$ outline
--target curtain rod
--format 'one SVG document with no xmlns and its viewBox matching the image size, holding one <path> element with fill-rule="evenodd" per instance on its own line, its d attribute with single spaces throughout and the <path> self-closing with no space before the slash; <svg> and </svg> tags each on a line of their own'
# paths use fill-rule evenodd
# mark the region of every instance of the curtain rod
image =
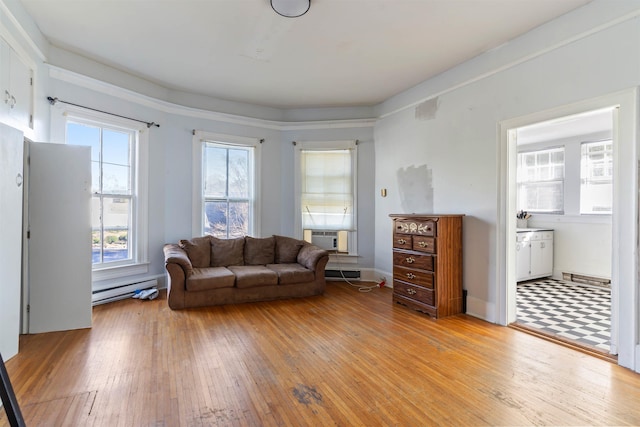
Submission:
<svg viewBox="0 0 640 427">
<path fill-rule="evenodd" d="M 58 102 L 90 110 L 110 115 L 146 124 L 148 129 L 153 126 L 160 128 L 160 124 L 153 122 L 148 122 L 112 113 L 84 106 L 61 100 L 56 97 L 56 98 L 51 97 L 47 97 L 47 99 L 51 105 L 55 105 Z"/>
</svg>

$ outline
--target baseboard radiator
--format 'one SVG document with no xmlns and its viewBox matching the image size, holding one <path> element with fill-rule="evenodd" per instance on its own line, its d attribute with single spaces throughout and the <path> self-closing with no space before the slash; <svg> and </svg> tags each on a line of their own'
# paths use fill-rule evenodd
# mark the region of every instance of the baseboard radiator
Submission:
<svg viewBox="0 0 640 427">
<path fill-rule="evenodd" d="M 359 270 L 348 270 L 330 269 L 326 269 L 325 272 L 325 279 L 336 279 L 338 280 L 343 279 L 356 280 L 360 280 L 361 274 Z"/>
<path fill-rule="evenodd" d="M 577 274 L 573 273 L 563 272 L 563 280 L 568 281 L 596 286 L 609 288 L 611 285 L 611 280 L 609 279 L 602 278 L 584 275 Z"/>
<path fill-rule="evenodd" d="M 158 284 L 156 279 L 148 280 L 139 282 L 124 284 L 120 284 L 111 288 L 103 289 L 92 292 L 92 306 L 98 305 L 131 297 L 136 290 L 148 289 L 153 287 L 157 287 Z"/>
</svg>

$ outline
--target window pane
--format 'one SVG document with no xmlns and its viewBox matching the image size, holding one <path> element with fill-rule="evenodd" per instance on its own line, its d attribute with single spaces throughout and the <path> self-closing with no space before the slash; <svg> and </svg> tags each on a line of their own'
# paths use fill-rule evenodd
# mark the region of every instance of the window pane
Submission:
<svg viewBox="0 0 640 427">
<path fill-rule="evenodd" d="M 204 229 L 204 234 L 209 234 L 216 237 L 223 238 L 227 237 L 227 202 L 205 202 Z"/>
<path fill-rule="evenodd" d="M 103 249 L 103 262 L 109 262 L 122 260 L 131 258 L 129 241 L 130 231 L 131 206 L 130 199 L 103 197 L 103 222 L 104 226 Z"/>
<path fill-rule="evenodd" d="M 92 186 L 91 190 L 93 194 L 100 191 L 100 128 L 98 127 L 81 124 L 78 123 L 68 122 L 66 130 L 66 142 L 72 145 L 87 146 L 91 148 Z"/>
<path fill-rule="evenodd" d="M 249 153 L 245 150 L 229 149 L 229 198 L 241 198 L 246 199 L 249 195 Z"/>
<path fill-rule="evenodd" d="M 105 129 L 103 132 L 103 162 L 117 165 L 130 166 L 130 134 L 128 133 Z"/>
<path fill-rule="evenodd" d="M 230 238 L 244 236 L 249 234 L 249 202 L 233 202 L 229 204 L 229 218 L 228 225 L 229 229 L 228 233 Z"/>
<path fill-rule="evenodd" d="M 91 213 L 92 235 L 92 263 L 94 264 L 102 262 L 102 235 L 101 212 L 101 202 L 100 197 L 92 197 L 91 204 Z"/>
<path fill-rule="evenodd" d="M 205 217 L 204 232 L 220 238 L 232 238 L 245 236 L 249 234 L 249 202 L 226 202 L 215 201 L 211 202 L 205 202 Z"/>
<path fill-rule="evenodd" d="M 205 197 L 216 198 L 226 198 L 227 194 L 227 149 L 213 146 L 209 144 L 205 144 L 203 165 L 204 185 L 204 193 Z"/>
<path fill-rule="evenodd" d="M 100 162 L 100 128 L 83 124 L 68 122 L 66 130 L 66 142 L 67 144 L 87 146 L 91 147 L 91 161 Z"/>
<path fill-rule="evenodd" d="M 103 163 L 103 188 L 102 190 L 103 194 L 131 194 L 131 190 L 130 186 L 131 182 L 130 175 L 130 167 Z"/>
<path fill-rule="evenodd" d="M 581 144 L 581 177 L 580 200 L 580 214 L 610 214 L 612 210 L 613 170 L 613 147 L 611 139 L 606 141 L 588 142 Z"/>
</svg>

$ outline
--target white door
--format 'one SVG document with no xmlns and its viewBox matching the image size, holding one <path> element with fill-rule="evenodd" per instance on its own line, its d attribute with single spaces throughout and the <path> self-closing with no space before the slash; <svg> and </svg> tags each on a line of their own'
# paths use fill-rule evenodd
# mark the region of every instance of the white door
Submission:
<svg viewBox="0 0 640 427">
<path fill-rule="evenodd" d="M 29 191 L 28 206 L 29 228 L 28 250 L 29 254 L 29 333 L 35 333 L 91 327 L 92 306 L 91 301 L 91 226 L 90 222 L 91 178 L 90 147 L 45 143 L 30 143 L 29 148 Z"/>
<path fill-rule="evenodd" d="M 1 276 L 0 285 L 0 352 L 5 360 L 10 358 L 17 354 L 20 329 L 21 273 L 22 245 L 23 152 L 24 146 L 23 133 L 5 125 L 0 124 L 0 272 Z"/>
</svg>

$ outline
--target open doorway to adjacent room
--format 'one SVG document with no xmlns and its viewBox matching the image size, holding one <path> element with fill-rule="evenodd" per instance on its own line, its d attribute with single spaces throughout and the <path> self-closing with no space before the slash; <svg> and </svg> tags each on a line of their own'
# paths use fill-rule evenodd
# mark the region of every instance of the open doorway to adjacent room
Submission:
<svg viewBox="0 0 640 427">
<path fill-rule="evenodd" d="M 609 228 L 611 236 L 609 261 L 610 265 L 610 337 L 608 353 L 598 353 L 612 359 L 616 357 L 618 364 L 640 373 L 640 349 L 637 345 L 638 326 L 636 320 L 639 312 L 637 283 L 638 265 L 638 191 L 639 161 L 638 132 L 638 89 L 630 89 L 506 120 L 499 122 L 500 148 L 498 155 L 500 168 L 499 197 L 499 212 L 497 240 L 498 279 L 496 286 L 496 321 L 503 325 L 517 325 L 517 284 L 519 280 L 517 269 L 517 215 L 519 211 L 517 203 L 518 187 L 517 175 L 518 147 L 518 130 L 523 131 L 536 124 L 560 122 L 565 119 L 575 119 L 586 113 L 611 112 L 612 120 L 612 129 L 611 133 L 613 166 L 612 173 L 612 199 L 609 225 L 602 214 L 580 214 L 579 207 L 575 216 L 591 219 L 591 227 Z M 590 281 L 580 277 L 583 271 L 572 271 L 554 256 L 551 278 L 563 281 Z M 527 226 L 557 228 L 563 226 L 565 218 L 545 216 L 547 223 L 539 222 L 534 213 L 529 219 Z M 554 233 L 554 241 L 563 242 L 566 233 Z M 580 183 L 575 193 L 566 196 L 580 199 Z M 595 277 L 607 275 L 598 273 L 585 275 Z M 558 254 L 563 248 L 557 246 Z"/>
<path fill-rule="evenodd" d="M 516 310 L 515 326 L 546 337 L 607 355 L 611 354 L 611 271 L 612 249 L 612 208 L 614 177 L 614 126 L 616 107 L 607 107 L 515 128 L 516 166 Z"/>
</svg>

